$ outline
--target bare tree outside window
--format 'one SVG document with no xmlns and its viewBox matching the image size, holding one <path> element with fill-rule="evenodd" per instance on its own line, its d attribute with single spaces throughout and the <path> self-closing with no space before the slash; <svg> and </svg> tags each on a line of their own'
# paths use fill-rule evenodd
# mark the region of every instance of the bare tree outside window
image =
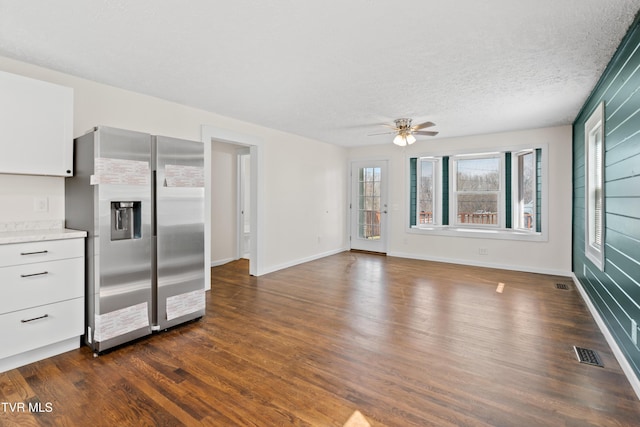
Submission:
<svg viewBox="0 0 640 427">
<path fill-rule="evenodd" d="M 498 225 L 498 209 L 500 189 L 500 160 L 497 156 L 492 158 L 456 159 L 456 173 L 455 190 L 457 214 L 457 222 L 463 224 L 467 223 Z"/>
<path fill-rule="evenodd" d="M 418 215 L 420 224 L 434 224 L 434 217 L 433 213 L 434 209 L 434 162 L 429 160 L 422 160 L 420 163 L 420 167 L 418 203 Z"/>
<path fill-rule="evenodd" d="M 536 182 L 535 157 L 533 152 L 529 152 L 518 156 L 518 168 L 519 172 L 518 181 L 518 196 L 519 210 L 518 227 L 530 230 L 534 228 L 536 223 Z"/>
<path fill-rule="evenodd" d="M 410 219 L 412 228 L 440 231 L 450 228 L 455 232 L 465 233 L 474 228 L 487 230 L 492 228 L 493 235 L 511 233 L 509 237 L 531 235 L 523 238 L 534 240 L 545 236 L 544 217 L 547 201 L 543 186 L 546 169 L 546 158 L 542 147 L 521 146 L 502 151 L 466 153 L 444 156 L 427 155 L 410 159 Z M 593 203 L 596 222 L 603 203 Z M 594 242 L 603 235 L 594 228 Z M 594 163 L 602 162 L 594 155 Z M 600 194 L 597 188 L 593 193 Z"/>
<path fill-rule="evenodd" d="M 358 178 L 359 192 L 358 215 L 358 237 L 369 240 L 380 238 L 380 229 L 381 175 L 381 168 L 377 167 L 360 168 Z"/>
</svg>

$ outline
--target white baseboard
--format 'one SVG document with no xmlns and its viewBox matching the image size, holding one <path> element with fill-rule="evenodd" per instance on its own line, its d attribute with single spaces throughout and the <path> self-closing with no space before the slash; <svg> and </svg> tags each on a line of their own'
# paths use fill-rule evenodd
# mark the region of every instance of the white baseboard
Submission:
<svg viewBox="0 0 640 427">
<path fill-rule="evenodd" d="M 212 260 L 211 263 L 211 267 L 216 267 L 236 260 L 236 258 L 225 258 L 227 259 L 216 260 Z"/>
<path fill-rule="evenodd" d="M 391 256 L 428 261 L 440 262 L 473 266 L 506 270 L 526 272 L 542 274 L 553 275 L 568 277 L 572 274 L 570 271 L 551 269 L 505 264 L 485 262 L 481 262 L 465 259 L 458 259 L 434 257 L 410 253 L 396 252 L 388 252 L 387 255 Z"/>
<path fill-rule="evenodd" d="M 345 247 L 317 254 L 307 257 L 294 260 L 281 264 L 273 266 L 268 267 L 260 271 L 258 275 L 262 275 L 267 274 L 290 267 L 319 259 L 349 250 L 349 249 Z"/>
<path fill-rule="evenodd" d="M 637 396 L 640 400 L 640 380 L 627 360 L 622 351 L 597 310 L 578 279 L 573 272 L 571 276 L 575 285 L 586 304 L 591 314 L 610 347 L 614 355 L 631 385 Z"/>
</svg>

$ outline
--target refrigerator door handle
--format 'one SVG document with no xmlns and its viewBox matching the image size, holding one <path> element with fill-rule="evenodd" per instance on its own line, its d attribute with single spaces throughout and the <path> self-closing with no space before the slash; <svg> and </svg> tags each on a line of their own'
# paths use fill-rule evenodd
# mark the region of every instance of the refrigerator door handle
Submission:
<svg viewBox="0 0 640 427">
<path fill-rule="evenodd" d="M 153 169 L 151 187 L 152 191 L 152 236 L 157 236 L 157 205 L 156 207 L 157 201 L 157 171 Z"/>
</svg>

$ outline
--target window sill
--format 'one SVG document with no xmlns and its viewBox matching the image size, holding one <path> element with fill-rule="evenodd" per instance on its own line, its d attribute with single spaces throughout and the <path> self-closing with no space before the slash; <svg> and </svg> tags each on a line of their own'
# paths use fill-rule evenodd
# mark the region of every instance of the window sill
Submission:
<svg viewBox="0 0 640 427">
<path fill-rule="evenodd" d="M 477 228 L 454 226 L 425 226 L 419 227 L 413 226 L 408 229 L 408 233 L 417 234 L 472 238 L 492 239 L 505 240 L 513 240 L 539 242 L 549 241 L 544 233 L 522 231 L 518 230 L 500 228 L 502 229 Z"/>
<path fill-rule="evenodd" d="M 591 245 L 587 245 L 585 249 L 585 254 L 588 260 L 590 260 L 600 271 L 604 271 L 604 255 L 600 249 L 595 247 Z"/>
</svg>

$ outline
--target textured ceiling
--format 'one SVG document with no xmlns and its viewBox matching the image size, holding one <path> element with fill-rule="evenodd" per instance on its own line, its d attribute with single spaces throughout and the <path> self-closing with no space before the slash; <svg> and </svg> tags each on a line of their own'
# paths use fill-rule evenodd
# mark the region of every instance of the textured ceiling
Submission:
<svg viewBox="0 0 640 427">
<path fill-rule="evenodd" d="M 428 0 L 217 0 L 86 0 L 28 1 L 0 0 L 0 55 L 13 58 L 107 84 L 181 103 L 227 116 L 335 144 L 347 146 L 389 143 L 391 136 L 366 136 L 384 130 L 378 124 L 402 117 L 414 118 L 414 124 L 428 120 L 437 123 L 438 138 L 571 124 L 640 8 L 640 0 L 460 0 L 456 1 Z"/>
</svg>

